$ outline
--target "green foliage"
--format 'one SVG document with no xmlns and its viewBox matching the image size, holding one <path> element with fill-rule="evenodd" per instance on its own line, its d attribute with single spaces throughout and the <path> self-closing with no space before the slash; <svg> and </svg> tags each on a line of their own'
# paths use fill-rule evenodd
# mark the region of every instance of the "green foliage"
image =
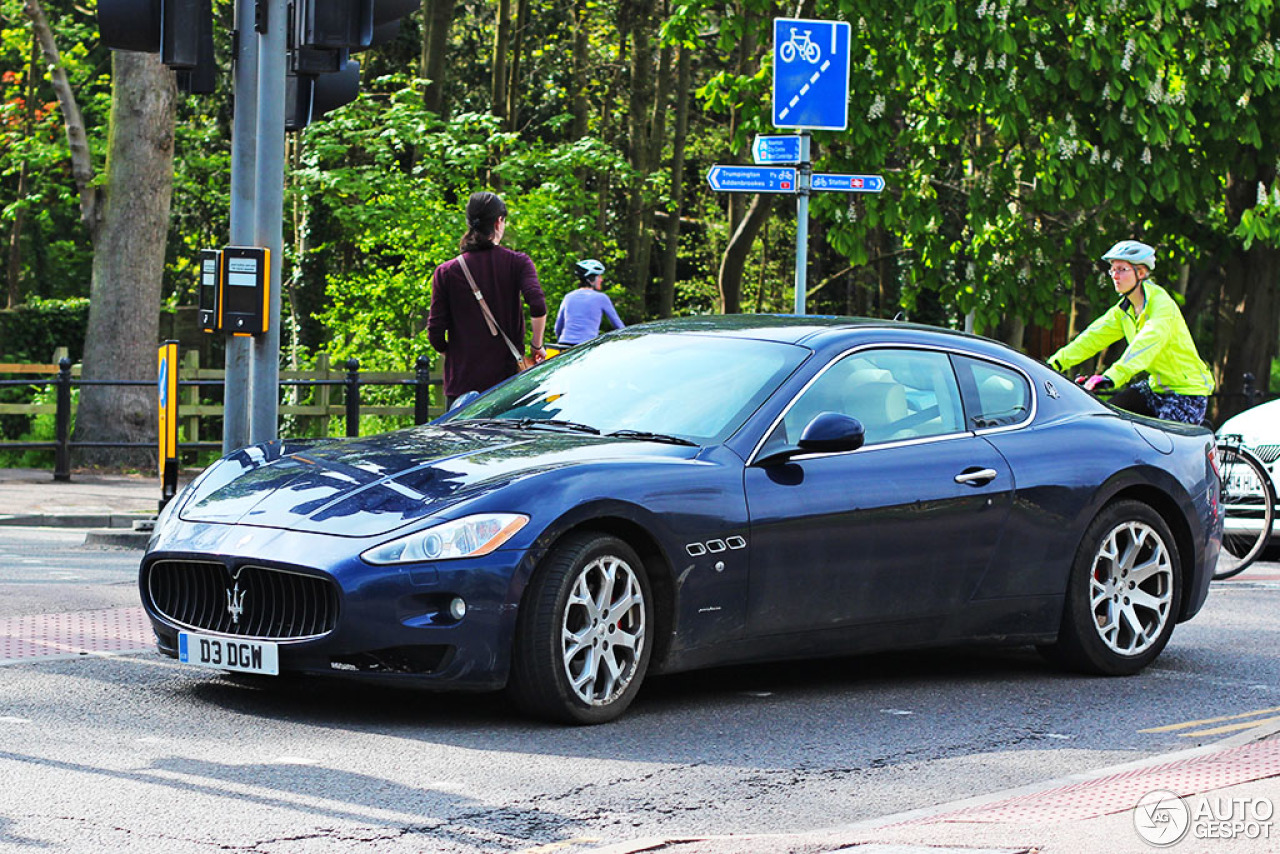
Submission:
<svg viewBox="0 0 1280 854">
<path fill-rule="evenodd" d="M 26 304 L 10 310 L 0 310 L 0 362 L 49 364 L 57 347 L 67 347 L 72 362 L 80 361 L 88 315 L 89 299 L 45 300 L 33 296 Z"/>
<path fill-rule="evenodd" d="M 42 413 L 32 416 L 2 416 L 4 429 L 0 433 L 0 438 L 16 441 L 39 442 L 52 442 L 56 440 L 56 413 Z M 51 449 L 0 449 L 0 468 L 36 468 L 52 466 L 55 451 Z M 43 387 L 31 386 L 29 394 L 20 395 L 26 401 L 38 405 L 52 405 L 56 403 L 57 387 L 51 384 Z M 73 387 L 71 391 L 71 428 L 73 428 L 79 399 L 79 388 Z M 17 395 L 8 394 L 16 389 L 3 389 L 7 393 L 0 396 L 6 402 L 20 402 Z"/>
<path fill-rule="evenodd" d="M 395 92 L 387 106 L 362 98 L 328 122 L 307 130 L 303 169 L 295 170 L 293 190 L 306 204 L 325 207 L 355 249 L 344 268 L 327 273 L 327 306 L 319 315 L 332 337 L 328 349 L 335 361 L 356 356 L 364 369 L 409 369 L 419 355 L 431 352 L 424 333 L 434 266 L 457 255 L 457 244 L 466 229 L 463 208 L 472 191 L 491 187 L 496 180 L 510 211 L 506 245 L 532 256 L 552 313 L 562 295 L 575 286 L 565 248 L 578 241 L 608 265 L 617 257 L 617 245 L 595 231 L 594 199 L 577 176 L 580 169 L 624 179 L 626 166 L 615 153 L 591 139 L 561 144 L 543 143 L 500 132 L 493 116 L 469 113 L 443 121 L 423 110 L 416 92 L 407 88 Z M 329 247 L 317 241 L 312 250 L 321 253 Z"/>
</svg>

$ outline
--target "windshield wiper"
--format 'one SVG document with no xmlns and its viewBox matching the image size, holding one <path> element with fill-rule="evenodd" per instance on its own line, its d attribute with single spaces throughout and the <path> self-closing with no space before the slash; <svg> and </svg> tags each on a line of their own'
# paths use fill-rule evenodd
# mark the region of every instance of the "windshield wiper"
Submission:
<svg viewBox="0 0 1280 854">
<path fill-rule="evenodd" d="M 519 429 L 547 429 L 586 433 L 593 435 L 600 435 L 600 430 L 590 425 L 565 420 L 553 419 L 538 419 L 525 417 L 523 418 L 486 418 L 468 419 L 456 422 L 461 425 L 477 425 L 513 427 Z"/>
<path fill-rule="evenodd" d="M 698 447 L 697 443 L 683 438 L 667 434 L 628 429 L 623 429 L 604 434 L 609 437 L 626 438 L 640 440 L 662 442 L 673 444 Z"/>
<path fill-rule="evenodd" d="M 520 418 L 506 420 L 506 422 L 523 429 L 546 429 L 561 430 L 599 435 L 601 430 L 590 425 L 565 420 L 553 419 Z"/>
</svg>

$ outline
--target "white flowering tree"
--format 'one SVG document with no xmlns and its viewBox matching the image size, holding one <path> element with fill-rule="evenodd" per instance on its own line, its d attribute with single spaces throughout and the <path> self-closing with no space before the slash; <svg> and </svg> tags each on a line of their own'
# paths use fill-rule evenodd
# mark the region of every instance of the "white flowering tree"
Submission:
<svg viewBox="0 0 1280 854">
<path fill-rule="evenodd" d="M 976 5 L 919 0 L 880 2 L 840 0 L 818 6 L 815 17 L 848 19 L 853 25 L 850 130 L 818 137 L 826 169 L 885 172 L 891 191 L 861 201 L 819 196 L 814 211 L 830 220 L 828 239 L 854 262 L 893 257 L 907 307 L 922 291 L 933 291 L 956 314 L 973 313 L 979 328 L 1019 342 L 1024 324 L 1048 325 L 1054 312 L 1084 308 L 1075 325 L 1115 295 L 1098 283 L 1094 261 L 1115 239 L 1139 238 L 1158 246 L 1160 279 L 1185 296 L 1207 359 L 1212 360 L 1224 390 L 1235 390 L 1244 370 L 1265 382 L 1280 333 L 1280 188 L 1275 181 L 1280 129 L 1279 4 L 1257 0 L 1094 0 L 1049 3 L 1024 0 L 980 0 Z"/>
</svg>

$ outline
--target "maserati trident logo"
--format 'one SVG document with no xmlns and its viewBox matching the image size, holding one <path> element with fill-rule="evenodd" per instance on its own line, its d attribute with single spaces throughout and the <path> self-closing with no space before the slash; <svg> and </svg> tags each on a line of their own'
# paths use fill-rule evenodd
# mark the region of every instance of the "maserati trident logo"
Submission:
<svg viewBox="0 0 1280 854">
<path fill-rule="evenodd" d="M 232 590 L 227 590 L 227 610 L 234 624 L 238 625 L 241 616 L 243 612 L 243 603 L 245 592 L 240 589 L 237 582 Z"/>
</svg>

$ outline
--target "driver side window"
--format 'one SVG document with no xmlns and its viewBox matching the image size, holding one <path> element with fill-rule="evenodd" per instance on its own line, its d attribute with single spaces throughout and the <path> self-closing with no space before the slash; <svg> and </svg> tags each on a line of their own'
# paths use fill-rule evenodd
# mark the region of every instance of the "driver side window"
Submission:
<svg viewBox="0 0 1280 854">
<path fill-rule="evenodd" d="M 903 349 L 879 349 L 855 352 L 832 364 L 795 401 L 766 445 L 770 449 L 797 444 L 806 426 L 821 412 L 834 412 L 858 419 L 865 429 L 865 445 L 961 432 L 963 428 L 959 389 L 947 355 L 935 351 Z"/>
</svg>

